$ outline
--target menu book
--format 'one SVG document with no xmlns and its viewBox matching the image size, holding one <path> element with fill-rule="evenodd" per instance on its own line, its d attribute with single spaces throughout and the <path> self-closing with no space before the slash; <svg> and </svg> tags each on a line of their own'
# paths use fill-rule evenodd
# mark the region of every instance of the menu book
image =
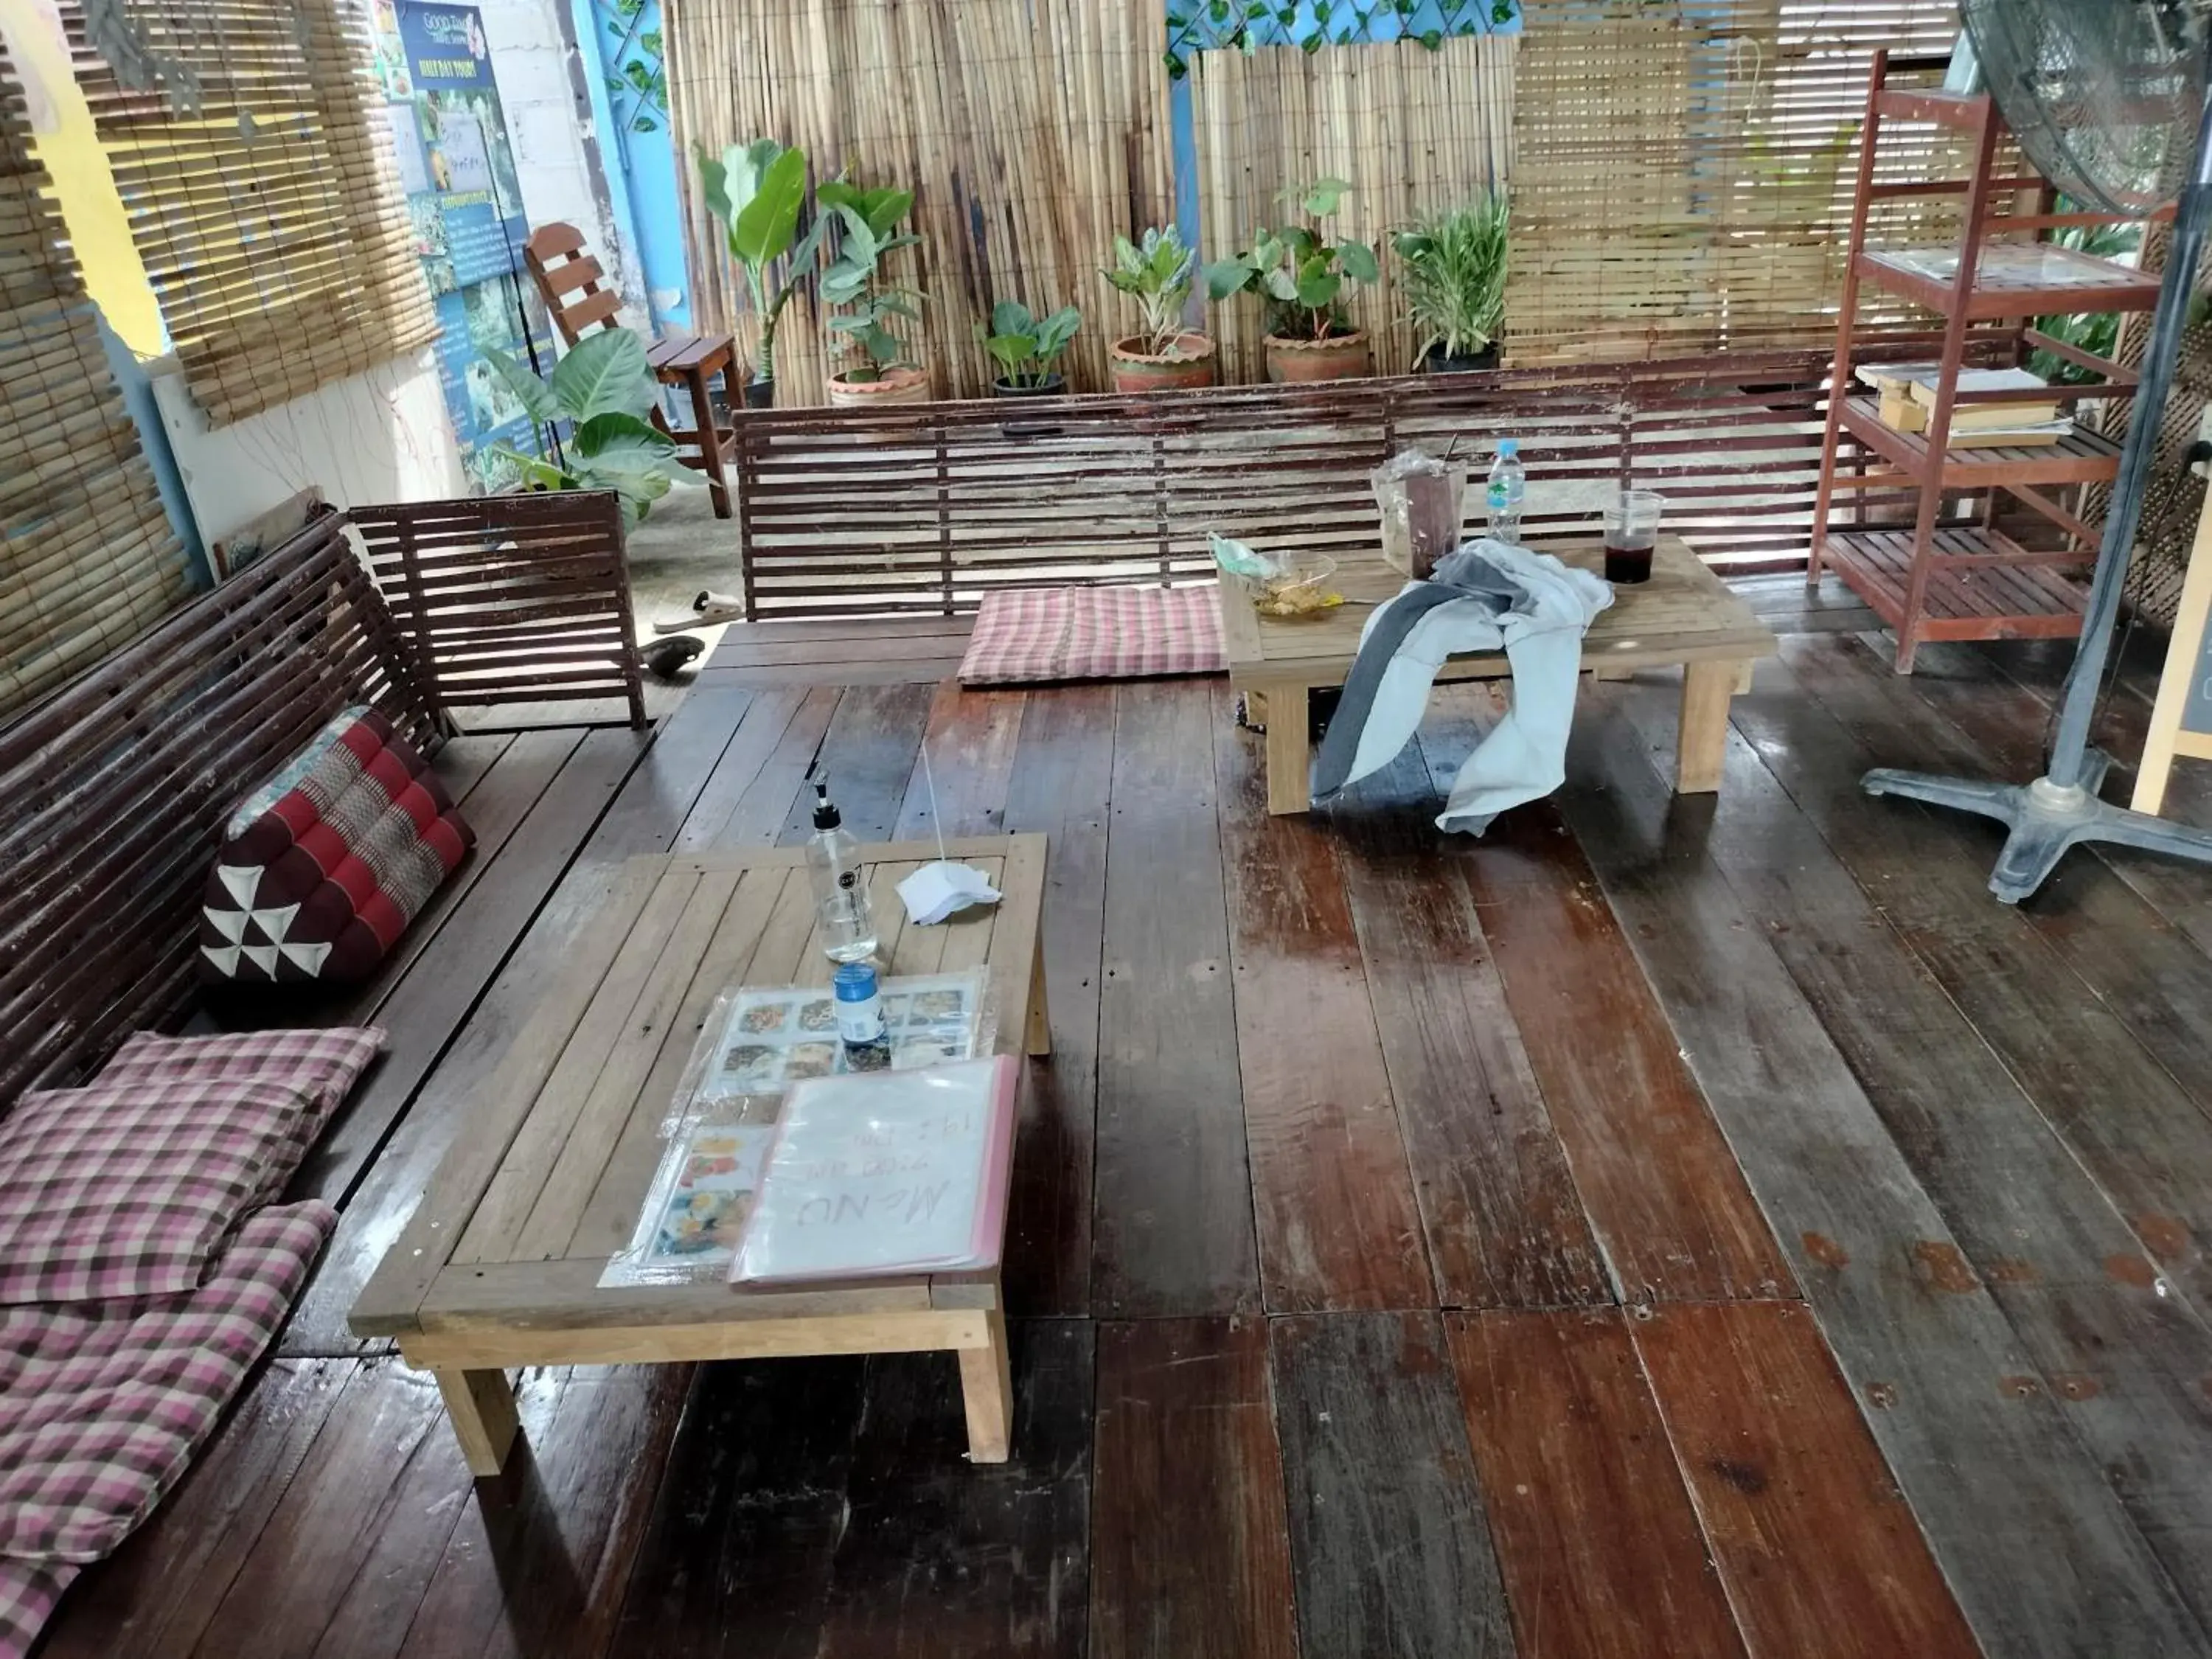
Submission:
<svg viewBox="0 0 2212 1659">
<path fill-rule="evenodd" d="M 792 1087 L 730 1276 L 732 1282 L 754 1285 L 988 1268 L 1000 1261 L 1014 1118 L 1018 1063 L 1009 1055 L 900 1073 L 859 1073 L 805 1079 Z"/>
</svg>

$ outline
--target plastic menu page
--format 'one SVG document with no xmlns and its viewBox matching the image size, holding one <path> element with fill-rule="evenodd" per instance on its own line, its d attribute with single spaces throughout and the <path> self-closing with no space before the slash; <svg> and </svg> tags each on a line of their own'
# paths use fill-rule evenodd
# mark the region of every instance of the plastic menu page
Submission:
<svg viewBox="0 0 2212 1659">
<path fill-rule="evenodd" d="M 722 994 L 710 1011 L 674 1106 L 678 1114 L 714 1108 L 750 1097 L 778 1095 L 798 1082 L 858 1069 L 838 1035 L 836 1004 L 829 988 L 737 987 Z M 976 1050 L 987 975 L 980 969 L 940 975 L 885 979 L 878 985 L 890 1069 L 908 1069 L 970 1058 Z"/>
<path fill-rule="evenodd" d="M 772 1123 L 692 1123 L 670 1137 L 626 1249 L 611 1259 L 598 1283 L 602 1288 L 684 1282 L 720 1277 L 735 1255 L 776 1130 Z"/>
<path fill-rule="evenodd" d="M 731 1278 L 749 1284 L 981 1267 L 997 1260 L 1012 1139 L 1016 1065 L 1001 1056 L 906 1073 L 860 1073 L 803 1082 L 790 1095 Z"/>
</svg>

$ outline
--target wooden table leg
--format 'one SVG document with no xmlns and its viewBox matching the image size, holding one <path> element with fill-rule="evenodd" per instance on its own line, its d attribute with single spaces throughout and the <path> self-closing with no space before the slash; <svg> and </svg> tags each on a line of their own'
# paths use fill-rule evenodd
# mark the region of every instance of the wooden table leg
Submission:
<svg viewBox="0 0 2212 1659">
<path fill-rule="evenodd" d="M 701 451 L 702 467 L 708 479 L 715 515 L 725 520 L 732 516 L 729 483 L 725 474 L 720 435 L 709 395 L 708 375 L 704 368 L 695 368 L 686 375 L 697 428 L 696 437 Z M 735 377 L 733 372 L 729 377 L 733 383 Z"/>
<path fill-rule="evenodd" d="M 1033 1058 L 1048 1057 L 1052 1052 L 1046 971 L 1040 932 L 1031 968 L 1031 983 L 1025 1028 L 1025 1050 Z"/>
<path fill-rule="evenodd" d="M 1259 688 L 1267 698 L 1267 714 L 1264 750 L 1268 812 L 1272 815 L 1301 814 L 1311 807 L 1309 690 L 1303 684 L 1277 684 Z"/>
<path fill-rule="evenodd" d="M 1730 701 L 1736 689 L 1741 665 L 1732 660 L 1706 660 L 1686 664 L 1678 732 L 1676 793 L 1717 793 L 1723 773 Z"/>
<path fill-rule="evenodd" d="M 1006 1330 L 1004 1312 L 994 1309 L 986 1316 L 989 1340 L 986 1347 L 957 1350 L 969 1442 L 969 1460 L 974 1462 L 992 1463 L 1006 1462 L 1010 1455 L 1013 1407 Z"/>
<path fill-rule="evenodd" d="M 498 1475 L 520 1428 L 514 1394 L 503 1370 L 438 1370 L 434 1374 L 468 1467 L 473 1474 L 483 1477 Z"/>
</svg>

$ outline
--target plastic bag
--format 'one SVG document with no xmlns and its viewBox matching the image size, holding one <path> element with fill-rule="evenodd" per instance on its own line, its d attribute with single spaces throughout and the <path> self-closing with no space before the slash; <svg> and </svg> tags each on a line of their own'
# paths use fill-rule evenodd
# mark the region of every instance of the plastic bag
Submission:
<svg viewBox="0 0 2212 1659">
<path fill-rule="evenodd" d="M 1468 475 L 1464 463 L 1438 459 L 1417 447 L 1402 451 L 1371 471 L 1370 481 L 1381 514 L 1382 553 L 1386 563 L 1414 580 L 1427 580 L 1437 561 L 1461 544 Z"/>
</svg>

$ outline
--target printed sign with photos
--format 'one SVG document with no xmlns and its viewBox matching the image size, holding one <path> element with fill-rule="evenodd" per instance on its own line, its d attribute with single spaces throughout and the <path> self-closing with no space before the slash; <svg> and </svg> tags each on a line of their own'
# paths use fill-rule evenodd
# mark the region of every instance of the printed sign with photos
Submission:
<svg viewBox="0 0 2212 1659">
<path fill-rule="evenodd" d="M 710 1012 L 678 1110 L 696 1109 L 753 1096 L 781 1094 L 798 1082 L 860 1069 L 839 1037 L 836 1001 L 828 988 L 742 987 L 725 993 Z M 976 971 L 883 980 L 878 987 L 890 1069 L 907 1070 L 969 1059 L 975 1054 L 986 973 Z"/>
<path fill-rule="evenodd" d="M 720 1275 L 732 1260 L 759 1186 L 763 1161 L 775 1133 L 773 1122 L 690 1122 L 671 1135 L 627 1248 L 611 1259 L 598 1283 L 603 1288 L 683 1282 Z"/>
</svg>

